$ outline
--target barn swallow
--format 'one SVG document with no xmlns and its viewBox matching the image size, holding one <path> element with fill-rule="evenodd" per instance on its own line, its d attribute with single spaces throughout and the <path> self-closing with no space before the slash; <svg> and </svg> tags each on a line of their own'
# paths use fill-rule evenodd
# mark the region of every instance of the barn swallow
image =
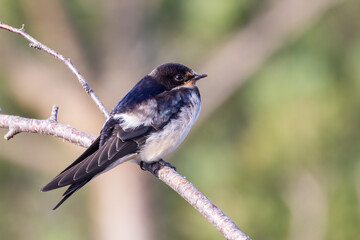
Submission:
<svg viewBox="0 0 360 240">
<path fill-rule="evenodd" d="M 99 136 L 86 151 L 42 189 L 42 191 L 47 191 L 70 185 L 64 193 L 62 199 L 53 209 L 57 208 L 74 193 L 95 177 L 127 161 L 133 161 L 141 166 L 156 163 L 163 162 L 162 158 L 177 148 L 187 135 L 199 115 L 201 107 L 201 100 L 199 91 L 196 85 L 198 80 L 207 76 L 206 74 L 199 74 L 186 66 L 176 63 L 167 63 L 159 66 L 143 78 L 122 98 L 111 112 L 109 117 L 104 124 Z"/>
</svg>

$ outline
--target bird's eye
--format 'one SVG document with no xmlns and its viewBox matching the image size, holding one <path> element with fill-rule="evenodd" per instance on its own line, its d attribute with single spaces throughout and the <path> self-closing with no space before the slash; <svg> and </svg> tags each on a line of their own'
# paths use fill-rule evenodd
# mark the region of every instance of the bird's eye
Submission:
<svg viewBox="0 0 360 240">
<path fill-rule="evenodd" d="M 178 81 L 182 81 L 183 80 L 183 76 L 180 74 L 179 74 L 175 76 L 175 80 Z"/>
</svg>

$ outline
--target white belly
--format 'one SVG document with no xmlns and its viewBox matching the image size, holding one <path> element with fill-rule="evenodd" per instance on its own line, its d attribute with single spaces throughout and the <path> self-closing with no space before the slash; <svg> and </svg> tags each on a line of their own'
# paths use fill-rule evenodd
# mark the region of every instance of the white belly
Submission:
<svg viewBox="0 0 360 240">
<path fill-rule="evenodd" d="M 151 134 L 144 145 L 140 152 L 140 157 L 142 161 L 151 162 L 156 161 L 162 158 L 177 148 L 185 138 L 189 132 L 192 126 L 197 119 L 199 115 L 201 107 L 200 99 L 194 93 L 191 99 L 191 105 L 181 111 L 176 119 L 171 120 L 161 131 Z"/>
</svg>

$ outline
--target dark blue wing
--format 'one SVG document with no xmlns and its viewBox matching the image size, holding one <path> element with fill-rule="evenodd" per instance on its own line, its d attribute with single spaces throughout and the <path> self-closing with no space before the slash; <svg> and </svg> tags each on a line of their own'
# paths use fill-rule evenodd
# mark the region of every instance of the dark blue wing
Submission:
<svg viewBox="0 0 360 240">
<path fill-rule="evenodd" d="M 152 78 L 150 76 L 146 76 L 136 84 L 121 101 L 117 104 L 113 110 L 112 109 L 111 115 L 118 113 L 126 112 L 135 108 L 136 105 L 141 103 L 151 98 L 155 98 L 158 95 L 166 91 L 166 88 L 162 85 L 158 83 Z"/>
</svg>

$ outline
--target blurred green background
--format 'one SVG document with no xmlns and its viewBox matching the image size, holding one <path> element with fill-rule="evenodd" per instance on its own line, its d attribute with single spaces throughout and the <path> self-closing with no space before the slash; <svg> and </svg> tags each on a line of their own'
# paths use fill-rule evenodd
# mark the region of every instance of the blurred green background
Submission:
<svg viewBox="0 0 360 240">
<path fill-rule="evenodd" d="M 176 152 L 167 159 L 201 191 L 225 212 L 251 239 L 318 239 L 360 239 L 360 14 L 360 2 L 355 0 L 333 1 L 318 0 L 305 4 L 301 0 L 237 1 L 171 0 L 143 1 L 91 1 L 0 0 L 0 21 L 18 27 L 25 23 L 26 30 L 40 41 L 71 58 L 109 109 L 126 93 L 137 80 L 163 62 L 177 61 L 210 75 L 198 84 L 204 101 L 201 117 L 189 136 Z M 221 234 L 197 212 L 167 186 L 130 164 L 121 167 L 132 174 L 116 172 L 106 180 L 96 179 L 55 212 L 49 211 L 60 198 L 60 192 L 44 194 L 38 190 L 84 150 L 50 137 L 22 133 L 9 142 L 0 140 L 0 239 L 155 239 L 222 239 Z M 59 121 L 96 135 L 105 120 L 66 68 L 60 63 L 45 54 L 29 48 L 24 40 L 12 33 L 0 30 L 0 105 L 2 113 L 46 119 L 53 103 L 60 105 Z M 245 36 L 250 31 L 255 32 L 261 24 L 267 31 L 266 36 L 261 32 L 253 39 L 242 44 L 241 49 L 250 44 L 253 48 L 246 57 L 234 46 L 227 57 L 219 53 L 222 49 L 236 45 L 236 36 Z M 248 72 L 239 70 L 254 58 L 258 59 Z M 286 30 L 286 23 L 299 18 L 301 23 Z M 118 205 L 136 210 L 117 212 Z M 126 177 L 116 181 L 116 173 Z M 120 189 L 120 196 L 117 201 L 115 190 Z M 0 134 L 4 135 L 7 130 L 1 129 Z M 130 189 L 138 189 L 134 195 Z"/>
</svg>

